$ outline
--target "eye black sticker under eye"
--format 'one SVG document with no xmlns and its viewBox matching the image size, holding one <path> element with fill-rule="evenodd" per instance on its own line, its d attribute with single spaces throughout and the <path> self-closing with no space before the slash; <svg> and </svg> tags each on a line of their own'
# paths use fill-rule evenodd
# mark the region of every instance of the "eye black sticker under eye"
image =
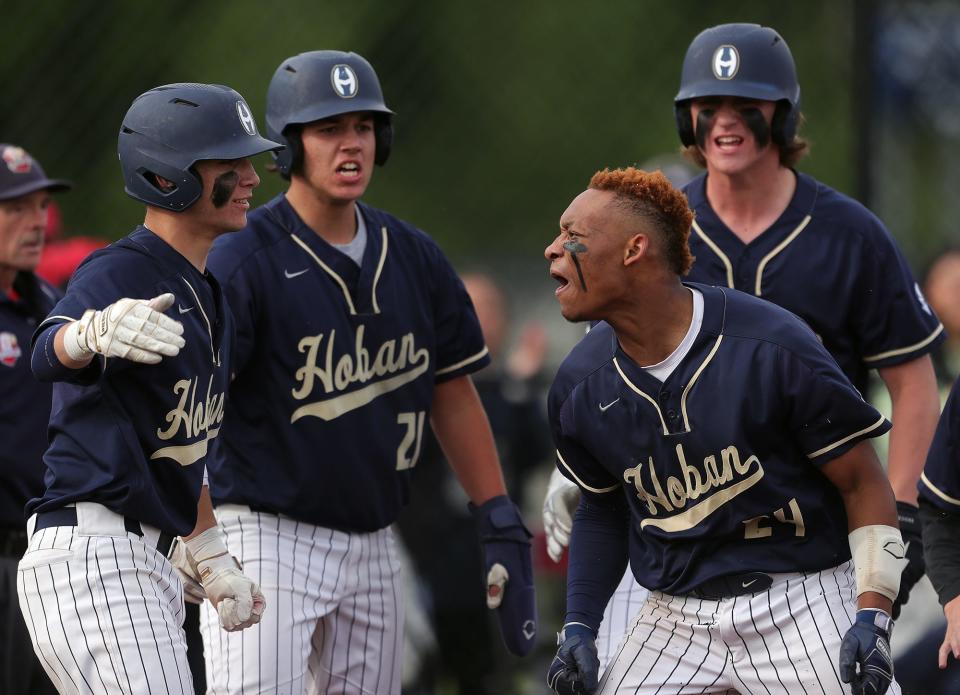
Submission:
<svg viewBox="0 0 960 695">
<path fill-rule="evenodd" d="M 758 108 L 752 107 L 741 109 L 741 114 L 749 130 L 753 133 L 756 140 L 758 148 L 763 148 L 769 143 L 771 135 L 771 129 L 762 112 Z"/>
<path fill-rule="evenodd" d="M 573 261 L 582 287 L 584 291 L 588 291 L 577 255 L 579 253 L 587 252 L 587 247 L 579 241 L 570 241 L 563 244 L 563 249 L 569 252 Z"/>
<path fill-rule="evenodd" d="M 239 176 L 236 171 L 231 170 L 222 174 L 215 179 L 211 193 L 211 201 L 216 208 L 221 208 L 229 202 L 239 182 Z"/>
<path fill-rule="evenodd" d="M 695 131 L 696 142 L 698 147 L 702 150 L 706 148 L 706 138 L 711 128 L 716 112 L 712 109 L 703 109 L 698 113 Z"/>
</svg>

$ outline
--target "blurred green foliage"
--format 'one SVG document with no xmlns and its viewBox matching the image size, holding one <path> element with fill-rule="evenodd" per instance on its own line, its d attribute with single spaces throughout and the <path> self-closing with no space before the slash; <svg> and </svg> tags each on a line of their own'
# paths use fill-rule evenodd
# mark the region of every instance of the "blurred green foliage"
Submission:
<svg viewBox="0 0 960 695">
<path fill-rule="evenodd" d="M 366 56 L 378 70 L 389 105 L 396 111 L 397 136 L 392 161 L 376 175 L 367 200 L 423 227 L 456 259 L 504 256 L 534 260 L 555 232 L 558 216 L 596 169 L 633 164 L 678 148 L 671 109 L 683 56 L 691 37 L 707 26 L 730 21 L 752 21 L 775 26 L 788 41 L 797 59 L 812 155 L 800 166 L 833 186 L 853 192 L 851 54 L 853 10 L 852 0 L 806 2 L 610 0 L 598 3 L 535 0 L 485 3 L 352 0 L 348 2 L 194 2 L 135 3 L 56 0 L 21 2 L 0 2 L 5 27 L 0 74 L 4 97 L 0 117 L 0 140 L 22 144 L 54 175 L 74 179 L 77 189 L 61 198 L 67 233 L 100 234 L 114 239 L 125 234 L 143 217 L 140 205 L 124 196 L 116 152 L 116 132 L 131 99 L 155 85 L 178 81 L 220 82 L 234 87 L 248 99 L 262 128 L 266 87 L 276 66 L 288 55 L 320 48 L 352 49 Z M 282 190 L 280 178 L 265 171 L 266 158 L 256 161 L 264 183 L 255 195 L 260 203 Z"/>
</svg>

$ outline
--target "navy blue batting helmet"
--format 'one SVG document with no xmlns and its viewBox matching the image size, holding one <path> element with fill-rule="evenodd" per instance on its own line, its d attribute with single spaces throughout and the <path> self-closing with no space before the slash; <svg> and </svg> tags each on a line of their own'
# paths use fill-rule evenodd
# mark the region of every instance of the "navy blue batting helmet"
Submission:
<svg viewBox="0 0 960 695">
<path fill-rule="evenodd" d="M 378 77 L 368 61 L 357 53 L 328 50 L 320 50 L 302 53 L 284 60 L 275 72 L 268 89 L 266 124 L 268 137 L 285 144 L 287 149 L 273 154 L 280 174 L 289 177 L 291 170 L 299 167 L 302 156 L 302 145 L 299 136 L 289 138 L 291 126 L 296 126 L 347 113 L 365 111 L 374 114 L 376 143 L 375 163 L 382 166 L 389 156 L 393 138 L 392 121 L 393 112 L 386 106 Z"/>
<path fill-rule="evenodd" d="M 126 193 L 141 202 L 175 211 L 185 210 L 199 198 L 203 185 L 201 179 L 191 167 L 200 160 L 227 160 L 245 158 L 264 152 L 282 149 L 283 145 L 260 136 L 250 108 L 240 94 L 227 86 L 190 83 L 180 83 L 156 87 L 136 98 L 124 118 L 118 138 L 118 153 L 124 177 Z M 175 184 L 173 190 L 165 190 L 158 185 L 157 175 Z"/>
<path fill-rule="evenodd" d="M 688 48 L 683 64 L 679 91 L 675 98 L 675 114 L 679 136 L 685 146 L 695 145 L 696 140 L 688 101 L 697 98 L 715 96 L 729 96 L 777 102 L 777 107 L 771 127 L 771 136 L 778 145 L 789 144 L 795 136 L 799 117 L 800 90 L 794 60 L 787 44 L 773 28 L 747 23 L 731 23 L 708 28 L 695 37 Z"/>
</svg>

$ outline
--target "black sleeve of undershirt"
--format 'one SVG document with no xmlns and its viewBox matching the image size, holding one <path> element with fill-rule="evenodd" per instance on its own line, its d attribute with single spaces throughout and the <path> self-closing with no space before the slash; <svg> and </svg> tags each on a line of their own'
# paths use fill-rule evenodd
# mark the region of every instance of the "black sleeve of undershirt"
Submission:
<svg viewBox="0 0 960 695">
<path fill-rule="evenodd" d="M 571 536 L 567 586 L 567 606 L 565 623 L 576 622 L 587 625 L 596 633 L 602 619 L 605 607 L 620 581 L 628 562 L 629 509 L 623 496 L 618 491 L 600 496 L 582 490 L 580 503 L 576 513 Z"/>
<path fill-rule="evenodd" d="M 944 512 L 921 498 L 919 505 L 925 559 L 927 574 L 938 595 L 939 601 L 943 605 L 960 595 L 960 513 Z"/>
</svg>

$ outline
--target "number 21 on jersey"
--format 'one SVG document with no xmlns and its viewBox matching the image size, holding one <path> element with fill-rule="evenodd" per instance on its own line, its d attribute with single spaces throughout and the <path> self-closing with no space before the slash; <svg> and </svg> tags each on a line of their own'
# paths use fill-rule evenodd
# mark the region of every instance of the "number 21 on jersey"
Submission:
<svg viewBox="0 0 960 695">
<path fill-rule="evenodd" d="M 406 428 L 402 439 L 397 450 L 397 461 L 396 470 L 405 470 L 415 467 L 420 454 L 425 416 L 425 411 L 418 411 L 414 412 L 402 412 L 397 414 L 397 423 Z"/>
</svg>

